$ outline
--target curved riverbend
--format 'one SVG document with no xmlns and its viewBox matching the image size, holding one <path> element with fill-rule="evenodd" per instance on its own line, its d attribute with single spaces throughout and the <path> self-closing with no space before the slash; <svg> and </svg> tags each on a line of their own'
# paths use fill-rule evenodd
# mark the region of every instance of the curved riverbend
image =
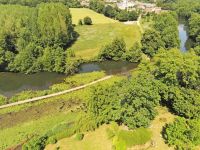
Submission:
<svg viewBox="0 0 200 150">
<path fill-rule="evenodd" d="M 22 91 L 27 90 L 43 90 L 47 89 L 53 84 L 62 82 L 65 77 L 66 79 L 66 75 L 62 74 L 52 73 L 45 72 L 27 75 L 26 74 L 16 73 L 3 72 L 1 73 L 0 74 L 0 95 L 4 95 L 8 97 L 10 97 Z M 125 73 L 137 67 L 137 63 L 119 62 L 109 61 L 105 61 L 103 62 L 95 62 L 87 63 L 80 65 L 78 74 L 79 73 L 84 73 L 96 71 L 105 71 L 107 75 L 123 73 Z"/>
</svg>

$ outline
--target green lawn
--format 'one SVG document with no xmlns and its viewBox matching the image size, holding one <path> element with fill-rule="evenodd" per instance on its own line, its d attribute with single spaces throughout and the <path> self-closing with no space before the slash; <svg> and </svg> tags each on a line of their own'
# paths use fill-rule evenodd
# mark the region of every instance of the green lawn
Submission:
<svg viewBox="0 0 200 150">
<path fill-rule="evenodd" d="M 89 9 L 85 8 L 70 8 L 70 11 L 72 15 L 72 23 L 74 24 L 78 24 L 79 19 L 82 19 L 87 16 L 91 17 L 93 24 L 100 24 L 111 23 L 115 23 L 119 21 L 114 20 L 104 16 L 104 15 L 97 13 Z"/>
<path fill-rule="evenodd" d="M 126 25 L 122 23 L 112 23 L 108 24 L 102 24 L 87 26 L 77 26 L 76 25 L 75 30 L 79 35 L 79 36 L 76 42 L 72 45 L 71 49 L 75 51 L 75 55 L 84 59 L 89 59 L 93 58 L 98 55 L 99 51 L 104 44 L 110 43 L 113 39 L 117 37 L 124 38 L 124 39 L 126 43 L 129 48 L 137 41 L 140 41 L 141 37 L 141 34 L 139 29 L 137 25 Z"/>
<path fill-rule="evenodd" d="M 125 78 L 122 76 L 115 76 L 110 79 L 94 85 L 90 87 L 70 93 L 47 99 L 43 101 L 39 101 L 34 103 L 29 103 L 0 110 L 0 115 L 3 122 L 4 123 L 0 124 L 0 150 L 9 147 L 16 145 L 24 141 L 28 137 L 34 134 L 42 134 L 50 130 L 55 126 L 63 122 L 70 122 L 76 119 L 79 113 L 73 112 L 68 112 L 72 109 L 76 109 L 80 105 L 69 101 L 80 102 L 86 102 L 90 96 L 91 88 L 100 84 L 110 84 L 110 85 Z M 12 111 L 12 115 L 5 115 L 7 114 L 11 114 Z M 22 121 L 16 119 L 18 118 L 22 120 Z M 4 126 L 9 126 L 7 128 Z"/>
</svg>

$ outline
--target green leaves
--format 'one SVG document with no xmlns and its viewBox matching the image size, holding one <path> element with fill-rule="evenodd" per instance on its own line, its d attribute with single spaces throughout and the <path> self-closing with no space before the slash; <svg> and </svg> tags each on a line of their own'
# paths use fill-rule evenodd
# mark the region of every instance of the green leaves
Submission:
<svg viewBox="0 0 200 150">
<path fill-rule="evenodd" d="M 182 150 L 186 149 L 191 150 L 196 148 L 194 147 L 200 144 L 200 120 L 188 120 L 178 117 L 173 123 L 166 125 L 166 127 L 164 130 L 164 137 L 169 145 L 175 145 L 175 148 L 179 150 Z"/>
</svg>

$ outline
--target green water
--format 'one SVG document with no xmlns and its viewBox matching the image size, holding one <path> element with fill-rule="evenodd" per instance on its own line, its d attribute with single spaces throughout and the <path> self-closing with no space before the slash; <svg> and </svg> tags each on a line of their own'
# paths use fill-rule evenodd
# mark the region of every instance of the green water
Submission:
<svg viewBox="0 0 200 150">
<path fill-rule="evenodd" d="M 9 97 L 14 95 L 15 94 L 25 90 L 43 90 L 48 89 L 49 86 L 56 83 L 62 82 L 64 78 L 68 77 L 67 76 L 63 74 L 51 73 L 45 72 L 28 75 L 19 73 L 1 72 L 0 73 L 0 94 Z M 125 62 L 119 62 L 107 61 L 103 62 L 97 63 L 98 62 L 82 64 L 79 69 L 79 73 L 83 73 L 97 71 L 104 71 L 108 74 L 126 73 L 126 72 L 137 67 L 137 64 Z"/>
</svg>

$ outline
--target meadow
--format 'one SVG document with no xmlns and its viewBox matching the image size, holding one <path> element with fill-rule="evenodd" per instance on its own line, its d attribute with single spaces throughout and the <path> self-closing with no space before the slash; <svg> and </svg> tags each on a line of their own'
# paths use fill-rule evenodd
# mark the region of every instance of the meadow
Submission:
<svg viewBox="0 0 200 150">
<path fill-rule="evenodd" d="M 104 16 L 104 15 L 97 13 L 92 10 L 85 8 L 70 8 L 70 10 L 72 17 L 72 23 L 78 25 L 78 21 L 81 19 L 82 19 L 87 16 L 89 16 L 92 20 L 93 24 L 100 24 L 111 23 L 115 23 L 119 21 L 114 20 Z"/>
<path fill-rule="evenodd" d="M 97 56 L 101 48 L 102 47 L 106 44 L 110 43 L 114 38 L 118 37 L 123 38 L 126 43 L 127 47 L 130 48 L 135 42 L 139 42 L 141 38 L 141 34 L 139 29 L 137 25 L 126 25 L 122 23 L 111 23 L 109 24 L 97 24 L 89 26 L 84 26 L 86 25 L 81 26 L 77 26 L 76 25 L 75 30 L 79 35 L 79 36 L 76 42 L 72 45 L 71 49 L 74 50 L 76 57 L 77 57 L 88 60 L 93 58 Z"/>
</svg>

